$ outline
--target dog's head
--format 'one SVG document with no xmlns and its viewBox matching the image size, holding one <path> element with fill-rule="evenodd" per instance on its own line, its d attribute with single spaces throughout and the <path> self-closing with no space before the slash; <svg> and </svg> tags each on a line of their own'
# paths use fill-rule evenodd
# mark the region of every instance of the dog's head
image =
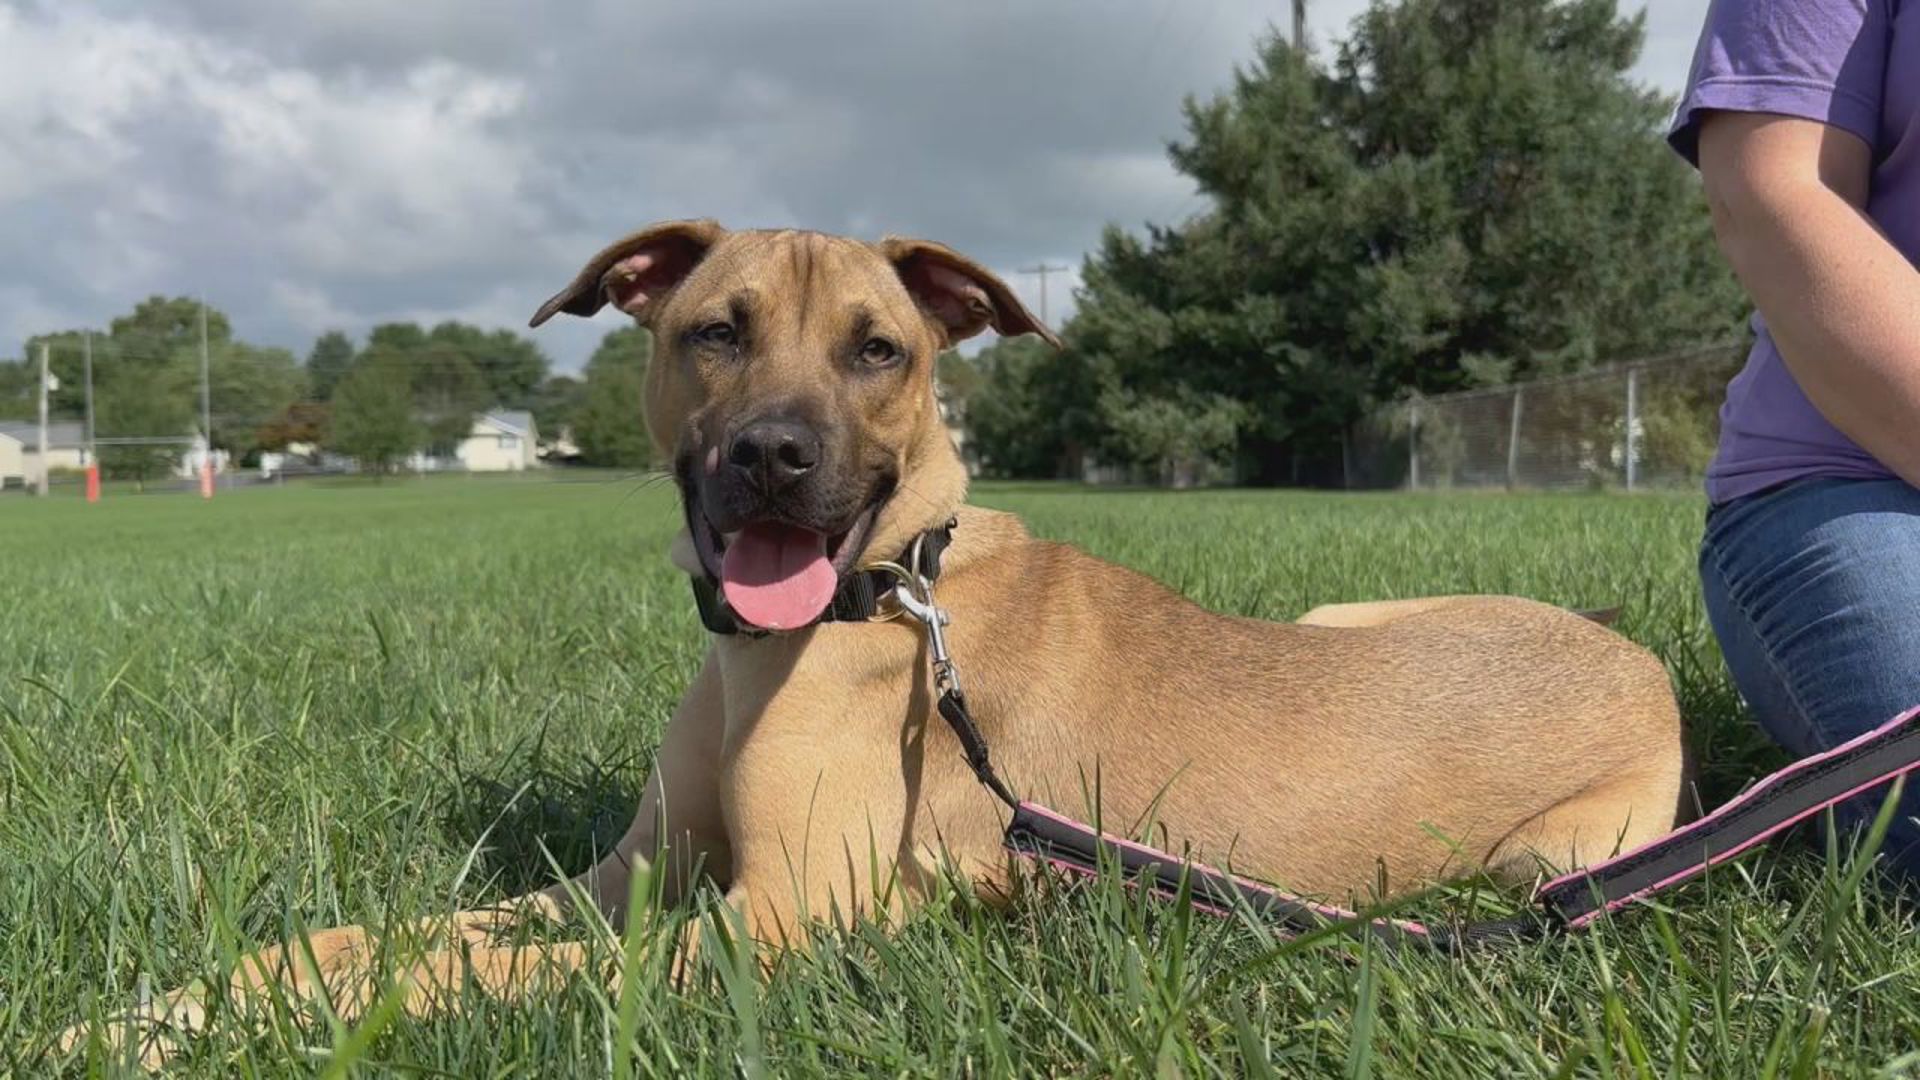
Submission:
<svg viewBox="0 0 1920 1080">
<path fill-rule="evenodd" d="M 653 225 L 602 250 L 531 319 L 536 327 L 558 312 L 589 317 L 610 302 L 650 330 L 655 344 L 642 408 L 655 448 L 673 464 L 700 570 L 719 583 L 737 616 L 766 629 L 792 629 L 814 623 L 830 602 L 841 577 L 865 564 L 896 557 L 913 536 L 944 521 L 964 496 L 965 473 L 940 417 L 934 393 L 934 362 L 942 350 L 990 326 L 1004 336 L 1032 333 L 1059 344 L 998 278 L 971 260 L 935 242 L 890 238 L 874 244 L 803 231 L 727 231 L 709 220 Z"/>
</svg>

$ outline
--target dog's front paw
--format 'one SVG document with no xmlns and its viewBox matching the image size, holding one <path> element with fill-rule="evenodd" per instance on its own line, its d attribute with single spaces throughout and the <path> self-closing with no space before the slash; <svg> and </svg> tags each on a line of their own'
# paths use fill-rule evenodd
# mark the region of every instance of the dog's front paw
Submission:
<svg viewBox="0 0 1920 1080">
<path fill-rule="evenodd" d="M 153 1001 L 142 1002 L 125 1011 L 103 1017 L 100 1021 L 77 1024 L 60 1034 L 55 1048 L 66 1056 L 96 1048 L 99 1059 L 109 1063 L 133 1064 L 150 1071 L 160 1069 L 179 1053 L 186 1039 L 205 1033 L 208 1026 L 205 985 L 196 983 Z"/>
</svg>

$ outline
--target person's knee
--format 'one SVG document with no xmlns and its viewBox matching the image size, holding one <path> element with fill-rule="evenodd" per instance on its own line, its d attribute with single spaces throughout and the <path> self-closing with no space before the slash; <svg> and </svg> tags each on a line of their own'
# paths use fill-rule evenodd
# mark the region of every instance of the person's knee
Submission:
<svg viewBox="0 0 1920 1080">
<path fill-rule="evenodd" d="M 1782 745 L 1801 754 L 1827 749 L 1874 727 L 1920 703 L 1920 622 L 1911 614 L 1920 608 L 1920 491 L 1835 482 L 1805 484 L 1742 506 L 1709 527 L 1701 555 L 1702 583 L 1714 629 L 1736 683 L 1757 718 Z"/>
<path fill-rule="evenodd" d="M 1736 601 L 1711 539 L 1702 546 L 1699 569 L 1703 596 L 1710 626 L 1734 686 L 1745 708 L 1771 740 L 1794 755 L 1805 756 L 1827 748 L 1824 739 L 1816 732 L 1782 676 L 1747 611 Z"/>
</svg>

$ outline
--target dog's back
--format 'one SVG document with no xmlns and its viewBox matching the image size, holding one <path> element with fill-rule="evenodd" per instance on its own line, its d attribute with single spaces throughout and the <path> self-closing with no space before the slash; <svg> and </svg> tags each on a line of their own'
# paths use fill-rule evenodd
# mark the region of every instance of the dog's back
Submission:
<svg viewBox="0 0 1920 1080">
<path fill-rule="evenodd" d="M 1533 837 L 1553 862 L 1590 858 L 1670 828 L 1678 796 L 1682 739 L 1668 676 L 1656 658 L 1620 635 L 1564 609 L 1512 597 L 1436 598 L 1366 626 L 1297 625 L 1223 616 L 1203 609 L 1149 578 L 1058 544 L 1022 539 L 997 526 L 991 554 L 964 564 L 942 586 L 942 600 L 955 611 L 955 651 L 971 674 L 970 691 L 1008 770 L 1065 811 L 1132 823 L 1151 813 L 1169 841 L 1232 857 L 1237 866 L 1313 893 L 1338 894 L 1369 885 L 1380 861 L 1396 888 L 1518 859 L 1514 838 Z M 1579 799 L 1578 818 L 1535 838 L 1545 814 Z M 1083 805 L 1097 773 L 1101 806 Z"/>
</svg>

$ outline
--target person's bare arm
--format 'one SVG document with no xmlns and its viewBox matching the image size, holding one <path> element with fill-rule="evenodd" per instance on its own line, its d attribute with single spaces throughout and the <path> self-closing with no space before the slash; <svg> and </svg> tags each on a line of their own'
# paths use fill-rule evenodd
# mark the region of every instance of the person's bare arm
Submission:
<svg viewBox="0 0 1920 1080">
<path fill-rule="evenodd" d="M 1910 484 L 1920 485 L 1920 274 L 1864 214 L 1871 172 L 1871 150 L 1859 137 L 1822 123 L 1765 114 L 1722 112 L 1708 115 L 1700 130 L 1699 159 L 1720 247 L 1767 323 L 1789 371 L 1826 419 Z"/>
</svg>

